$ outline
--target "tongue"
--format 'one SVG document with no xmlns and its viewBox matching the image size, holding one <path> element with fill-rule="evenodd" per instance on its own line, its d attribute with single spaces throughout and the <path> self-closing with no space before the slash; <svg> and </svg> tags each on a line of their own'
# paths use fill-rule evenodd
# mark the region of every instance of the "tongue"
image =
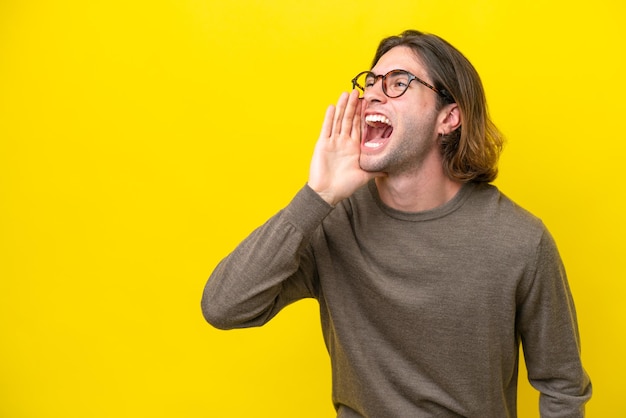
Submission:
<svg viewBox="0 0 626 418">
<path fill-rule="evenodd" d="M 371 149 L 375 149 L 382 145 L 391 135 L 393 131 L 393 127 L 385 124 L 381 124 L 382 126 L 374 128 L 370 126 L 370 129 L 368 129 L 367 136 L 364 141 L 363 145 L 367 148 Z"/>
<path fill-rule="evenodd" d="M 385 138 L 389 137 L 390 136 L 392 131 L 393 131 L 393 127 L 387 124 L 380 122 L 376 122 L 370 125 L 373 129 L 373 134 L 375 134 L 375 136 L 379 136 Z"/>
<path fill-rule="evenodd" d="M 368 130 L 368 135 L 367 142 L 379 139 L 385 139 L 389 137 L 393 131 L 393 127 L 383 123 L 379 123 L 374 126 L 370 126 Z"/>
<path fill-rule="evenodd" d="M 391 135 L 393 131 L 393 127 L 387 125 L 387 126 L 384 130 L 382 134 L 382 138 L 389 138 Z"/>
</svg>

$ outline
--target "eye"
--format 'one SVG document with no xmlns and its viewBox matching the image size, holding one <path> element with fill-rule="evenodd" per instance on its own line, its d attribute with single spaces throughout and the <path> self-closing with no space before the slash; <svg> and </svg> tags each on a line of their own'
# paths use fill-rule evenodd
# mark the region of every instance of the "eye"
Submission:
<svg viewBox="0 0 626 418">
<path fill-rule="evenodd" d="M 403 89 L 407 87 L 409 83 L 409 78 L 407 74 L 399 72 L 392 74 L 389 78 L 389 85 L 393 88 Z"/>
</svg>

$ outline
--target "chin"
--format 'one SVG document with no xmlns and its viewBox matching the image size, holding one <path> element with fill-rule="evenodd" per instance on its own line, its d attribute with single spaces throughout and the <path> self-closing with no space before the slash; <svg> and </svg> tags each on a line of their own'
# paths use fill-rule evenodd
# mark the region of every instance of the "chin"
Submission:
<svg viewBox="0 0 626 418">
<path fill-rule="evenodd" d="M 359 165 L 362 170 L 368 172 L 380 172 L 385 171 L 385 167 L 386 168 L 384 164 L 380 162 L 373 161 L 369 158 L 363 158 L 363 156 L 362 156 L 359 161 Z"/>
</svg>

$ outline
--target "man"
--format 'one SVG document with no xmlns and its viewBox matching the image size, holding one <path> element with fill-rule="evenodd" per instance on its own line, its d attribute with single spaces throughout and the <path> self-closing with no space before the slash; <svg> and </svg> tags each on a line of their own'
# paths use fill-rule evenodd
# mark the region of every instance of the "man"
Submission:
<svg viewBox="0 0 626 418">
<path fill-rule="evenodd" d="M 552 238 L 540 220 L 520 208 L 489 183 L 495 179 L 502 139 L 488 117 L 484 93 L 478 74 L 463 55 L 440 37 L 413 31 L 382 40 L 373 61 L 373 68 L 354 77 L 352 94 L 343 93 L 336 106 L 328 108 L 311 163 L 309 181 L 284 209 L 255 231 L 218 265 L 206 285 L 201 305 L 207 321 L 221 329 L 263 325 L 288 304 L 309 296 L 319 300 L 323 334 L 332 362 L 333 398 L 338 417 L 390 418 L 395 417 L 515 417 L 520 341 L 523 347 L 530 381 L 540 392 L 541 417 L 584 417 L 584 405 L 591 395 L 591 384 L 581 364 L 575 311 L 563 266 Z"/>
</svg>

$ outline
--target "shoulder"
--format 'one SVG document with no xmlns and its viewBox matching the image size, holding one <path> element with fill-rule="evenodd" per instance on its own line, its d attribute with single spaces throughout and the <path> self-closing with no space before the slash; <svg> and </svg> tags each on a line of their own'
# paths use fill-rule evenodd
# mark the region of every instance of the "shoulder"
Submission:
<svg viewBox="0 0 626 418">
<path fill-rule="evenodd" d="M 488 184 L 478 184 L 467 201 L 464 209 L 468 216 L 468 222 L 472 222 L 472 228 L 477 235 L 488 236 L 493 245 L 510 252 L 520 251 L 530 255 L 535 253 L 543 240 L 551 239 L 549 232 L 541 219 L 512 200 L 499 190 L 496 186 Z"/>
<path fill-rule="evenodd" d="M 535 230 L 543 230 L 545 227 L 541 219 L 512 200 L 498 189 L 495 185 L 487 184 L 480 184 L 475 186 L 475 190 L 469 200 L 469 205 L 476 205 L 476 208 L 481 210 L 485 217 L 494 223 L 501 224 L 501 226 L 510 225 L 511 227 L 528 228 Z"/>
</svg>

